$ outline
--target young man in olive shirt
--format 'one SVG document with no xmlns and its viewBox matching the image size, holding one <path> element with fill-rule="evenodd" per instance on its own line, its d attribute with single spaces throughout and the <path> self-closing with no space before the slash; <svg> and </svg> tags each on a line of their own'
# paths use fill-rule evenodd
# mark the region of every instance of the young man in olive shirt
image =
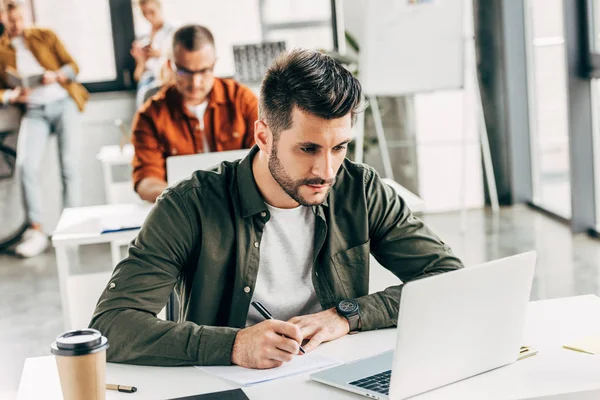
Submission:
<svg viewBox="0 0 600 400">
<path fill-rule="evenodd" d="M 404 282 L 461 268 L 461 264 L 448 247 L 411 213 L 406 204 L 370 167 L 346 160 L 347 143 L 352 139 L 352 122 L 362 103 L 360 84 L 350 73 L 327 56 L 312 51 L 296 50 L 278 59 L 266 74 L 261 90 L 258 120 L 255 124 L 256 145 L 245 159 L 234 163 L 224 163 L 212 171 L 197 171 L 192 178 L 164 191 L 129 250 L 129 256 L 119 264 L 100 299 L 91 325 L 105 334 L 111 343 L 108 361 L 155 365 L 238 365 L 251 368 L 271 368 L 293 359 L 304 340 L 307 354 L 323 342 L 334 340 L 350 332 L 395 326 L 402 284 L 369 295 L 369 253 Z M 162 321 L 155 318 L 175 286 L 180 299 L 179 322 Z M 259 299 L 278 320 L 263 321 L 254 317 L 249 302 Z"/>
</svg>

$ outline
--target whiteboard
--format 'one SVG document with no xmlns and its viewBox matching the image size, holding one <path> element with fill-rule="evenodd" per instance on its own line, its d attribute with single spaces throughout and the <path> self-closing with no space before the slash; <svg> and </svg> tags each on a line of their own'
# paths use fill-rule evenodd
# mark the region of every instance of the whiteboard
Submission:
<svg viewBox="0 0 600 400">
<path fill-rule="evenodd" d="M 441 90 L 462 89 L 464 84 L 464 67 L 465 25 L 463 19 L 463 0 L 373 0 L 363 3 L 366 9 L 361 19 L 364 26 L 355 30 L 361 36 L 357 38 L 360 45 L 359 66 L 359 78 L 367 95 L 393 96 Z"/>
</svg>

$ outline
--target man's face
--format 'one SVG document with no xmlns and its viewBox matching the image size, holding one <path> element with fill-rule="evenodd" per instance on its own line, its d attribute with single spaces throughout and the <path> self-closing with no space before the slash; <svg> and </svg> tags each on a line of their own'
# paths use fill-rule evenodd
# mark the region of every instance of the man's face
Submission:
<svg viewBox="0 0 600 400">
<path fill-rule="evenodd" d="M 347 144 L 351 141 L 352 135 L 351 118 L 350 114 L 338 119 L 327 120 L 302 111 L 294 107 L 292 114 L 292 125 L 290 129 L 280 132 L 278 140 L 274 141 L 268 163 L 269 170 L 274 179 L 288 195 L 298 203 L 305 206 L 317 205 L 323 203 L 335 182 L 335 178 L 347 152 Z"/>
<path fill-rule="evenodd" d="M 23 34 L 25 27 L 25 23 L 23 9 L 20 7 L 18 7 L 6 13 L 5 21 L 6 25 L 6 29 L 9 36 L 14 37 L 20 36 Z"/>
<path fill-rule="evenodd" d="M 212 89 L 214 82 L 214 77 L 213 73 L 216 60 L 216 56 L 214 46 L 208 44 L 195 51 L 188 51 L 178 44 L 174 49 L 173 59 L 171 62 L 175 74 L 176 88 L 182 95 L 185 102 L 200 103 L 204 101 Z"/>
<path fill-rule="evenodd" d="M 150 1 L 141 6 L 141 11 L 145 19 L 153 26 L 161 24 L 163 20 L 160 6 L 157 2 Z"/>
</svg>

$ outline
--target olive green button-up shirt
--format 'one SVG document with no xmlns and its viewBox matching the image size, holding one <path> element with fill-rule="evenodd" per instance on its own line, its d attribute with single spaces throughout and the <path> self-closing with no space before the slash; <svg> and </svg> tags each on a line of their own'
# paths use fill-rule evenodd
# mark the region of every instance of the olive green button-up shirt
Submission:
<svg viewBox="0 0 600 400">
<path fill-rule="evenodd" d="M 244 160 L 223 163 L 211 171 L 196 171 L 191 178 L 169 188 L 160 196 L 136 238 L 130 245 L 128 257 L 119 263 L 99 300 L 90 326 L 101 331 L 109 340 L 108 361 L 150 365 L 229 365 L 236 332 L 244 327 L 257 276 L 262 233 L 271 216 L 253 178 L 252 159 L 259 149 L 255 146 Z M 369 254 L 404 282 L 461 268 L 461 264 L 448 247 L 411 212 L 404 201 L 370 167 L 345 160 L 338 172 L 336 182 L 323 204 L 311 207 L 316 214 L 312 279 L 319 302 L 325 310 L 346 298 L 356 299 L 360 306 L 361 330 L 367 330 L 395 326 L 402 285 L 392 286 L 380 292 L 369 294 Z M 180 322 L 161 321 L 156 316 L 166 304 L 169 295 L 175 287 L 180 299 Z M 281 268 L 295 268 L 292 264 Z M 293 296 L 292 286 L 288 295 Z"/>
</svg>

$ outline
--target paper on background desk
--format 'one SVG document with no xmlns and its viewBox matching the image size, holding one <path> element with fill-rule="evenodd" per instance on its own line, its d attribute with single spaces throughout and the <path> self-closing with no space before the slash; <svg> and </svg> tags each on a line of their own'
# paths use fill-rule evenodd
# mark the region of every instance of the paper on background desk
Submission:
<svg viewBox="0 0 600 400">
<path fill-rule="evenodd" d="M 131 230 L 140 228 L 150 212 L 150 208 L 141 208 L 139 209 L 127 214 L 122 214 L 107 216 L 105 216 L 99 219 L 100 229 L 101 233 L 119 232 L 120 231 Z"/>
<path fill-rule="evenodd" d="M 230 381 L 243 386 L 246 386 L 277 379 L 305 372 L 324 368 L 339 364 L 339 361 L 313 353 L 308 355 L 295 356 L 291 362 L 283 364 L 281 367 L 270 369 L 249 369 L 237 366 L 219 366 L 209 367 L 197 366 L 195 367 L 208 373 Z"/>
</svg>

